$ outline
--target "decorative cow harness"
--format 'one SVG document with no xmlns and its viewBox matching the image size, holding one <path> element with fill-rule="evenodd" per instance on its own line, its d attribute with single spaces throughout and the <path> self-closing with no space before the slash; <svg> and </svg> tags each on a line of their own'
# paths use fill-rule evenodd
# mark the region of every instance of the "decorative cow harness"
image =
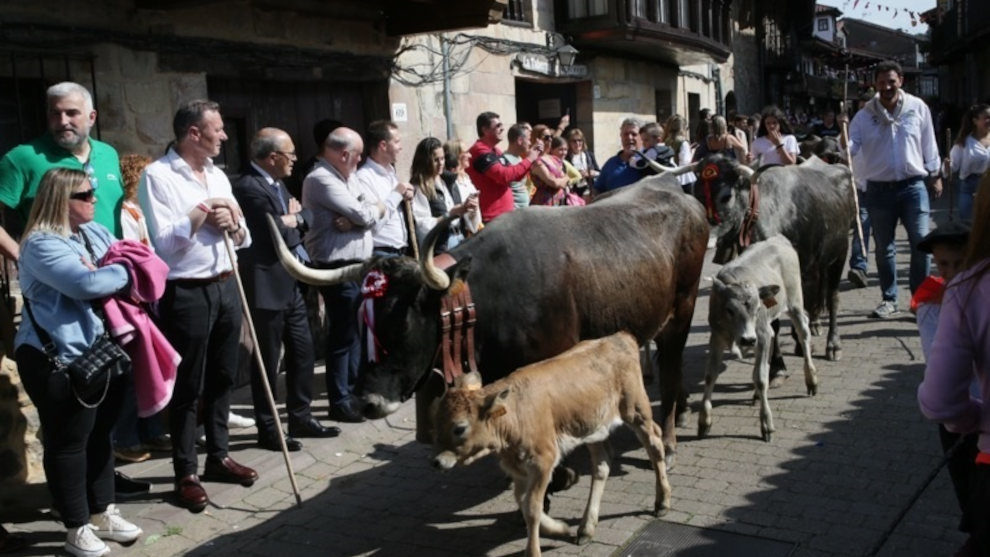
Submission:
<svg viewBox="0 0 990 557">
<path fill-rule="evenodd" d="M 451 385 L 456 378 L 468 373 L 477 372 L 474 344 L 474 329 L 476 321 L 476 311 L 468 284 L 464 281 L 459 279 L 454 281 L 441 301 L 440 319 L 441 329 L 441 342 L 437 349 L 438 353 L 434 360 L 442 361 L 442 371 L 434 368 L 433 372 L 442 373 L 446 385 Z M 363 279 L 361 289 L 363 301 L 360 307 L 360 319 L 365 327 L 365 337 L 367 358 L 371 362 L 379 362 L 382 355 L 388 355 L 377 336 L 374 303 L 376 299 L 384 297 L 389 285 L 387 276 L 379 270 L 372 270 Z M 447 254 L 441 254 L 434 258 L 435 265 L 440 269 L 445 269 L 457 262 Z M 417 390 L 422 380 L 413 385 L 412 391 Z M 408 399 L 412 392 L 404 393 L 403 400 Z"/>
<path fill-rule="evenodd" d="M 452 384 L 455 379 L 467 373 L 477 372 L 474 344 L 474 331 L 476 320 L 476 309 L 472 299 L 469 286 L 466 281 L 458 279 L 454 281 L 441 301 L 440 319 L 441 327 L 441 342 L 438 348 L 439 358 L 442 362 L 442 374 L 447 385 Z M 434 264 L 440 269 L 445 269 L 457 262 L 450 255 L 443 253 L 434 258 Z M 441 372 L 434 368 L 434 372 Z"/>
</svg>

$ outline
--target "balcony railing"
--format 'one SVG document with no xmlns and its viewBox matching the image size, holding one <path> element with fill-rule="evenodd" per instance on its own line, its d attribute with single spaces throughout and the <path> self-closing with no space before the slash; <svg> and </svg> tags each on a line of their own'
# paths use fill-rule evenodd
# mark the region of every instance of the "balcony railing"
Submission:
<svg viewBox="0 0 990 557">
<path fill-rule="evenodd" d="M 574 43 L 580 50 L 616 51 L 681 65 L 724 61 L 730 53 L 731 31 L 729 8 L 730 0 L 555 0 L 557 31 L 573 38 Z"/>
</svg>

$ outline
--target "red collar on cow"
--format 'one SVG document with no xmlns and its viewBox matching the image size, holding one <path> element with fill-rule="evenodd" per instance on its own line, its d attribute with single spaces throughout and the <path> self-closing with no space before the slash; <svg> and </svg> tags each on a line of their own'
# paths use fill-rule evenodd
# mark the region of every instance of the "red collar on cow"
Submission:
<svg viewBox="0 0 990 557">
<path fill-rule="evenodd" d="M 712 192 L 712 181 L 716 180 L 720 175 L 720 171 L 716 163 L 710 163 L 705 165 L 700 174 L 706 214 L 710 224 L 719 224 L 721 220 L 718 214 Z"/>
<path fill-rule="evenodd" d="M 444 377 L 447 384 L 453 383 L 454 379 L 464 374 L 466 369 L 468 373 L 477 371 L 474 347 L 474 328 L 476 320 L 476 311 L 467 282 L 456 278 L 441 301 L 441 339 L 440 350 Z"/>
<path fill-rule="evenodd" d="M 755 229 L 755 224 L 758 219 L 759 213 L 759 199 L 758 176 L 754 176 L 751 181 L 749 200 L 749 205 L 745 216 L 739 230 L 739 245 L 742 250 L 748 247 L 753 241 L 753 237 Z"/>
</svg>

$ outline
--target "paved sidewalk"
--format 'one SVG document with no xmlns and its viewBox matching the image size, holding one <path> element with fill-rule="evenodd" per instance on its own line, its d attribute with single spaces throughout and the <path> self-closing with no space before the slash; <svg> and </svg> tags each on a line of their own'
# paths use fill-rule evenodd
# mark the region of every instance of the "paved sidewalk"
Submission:
<svg viewBox="0 0 990 557">
<path fill-rule="evenodd" d="M 674 509 L 661 520 L 793 542 L 799 557 L 878 555 L 897 557 L 951 555 L 964 539 L 955 529 L 958 513 L 944 468 L 924 491 L 920 490 L 941 461 L 935 426 L 921 419 L 914 394 L 924 367 L 915 325 L 907 312 L 892 320 L 878 321 L 866 318 L 880 298 L 872 261 L 869 288 L 852 291 L 844 281 L 839 322 L 844 349 L 840 363 L 823 360 L 824 336 L 813 338 L 820 384 L 817 397 L 807 397 L 790 335 L 782 335 L 784 352 L 792 377 L 770 395 L 777 431 L 771 444 L 760 440 L 758 407 L 751 405 L 751 360 L 729 361 L 715 391 L 714 422 L 709 439 L 695 437 L 708 338 L 707 315 L 710 283 L 703 283 L 685 358 L 692 410 L 687 427 L 678 429 L 679 453 L 671 477 Z M 252 488 L 206 483 L 214 505 L 198 516 L 170 504 L 171 466 L 168 457 L 122 468 L 127 474 L 156 483 L 148 500 L 121 503 L 122 513 L 146 530 L 140 542 L 126 550 L 111 542 L 114 555 L 167 557 L 172 555 L 305 556 L 513 556 L 523 551 L 526 533 L 505 480 L 490 457 L 468 468 L 440 474 L 429 466 L 430 450 L 414 441 L 414 407 L 410 401 L 389 419 L 361 424 L 343 424 L 340 439 L 305 441 L 305 450 L 291 455 L 304 504 L 296 507 L 281 455 L 254 448 L 254 429 L 232 432 L 234 458 L 257 469 L 262 477 Z M 621 429 L 613 437 L 616 456 L 602 503 L 601 520 L 594 542 L 584 545 L 543 537 L 546 555 L 614 556 L 651 518 L 653 488 L 647 458 L 630 431 Z M 0 517 L 15 532 L 25 533 L 36 544 L 22 555 L 60 554 L 65 531 L 43 513 L 44 490 L 36 488 L 24 511 Z M 577 525 L 588 495 L 587 451 L 580 448 L 570 459 L 585 474 L 574 488 L 553 498 L 551 514 Z M 907 307 L 905 241 L 900 240 L 901 308 Z M 250 396 L 245 388 L 237 393 L 238 409 L 245 409 Z M 707 263 L 704 276 L 713 275 L 718 267 Z M 733 556 L 732 547 L 722 547 L 718 555 Z M 655 400 L 658 390 L 654 383 L 647 387 Z M 316 410 L 325 417 L 325 403 Z"/>
</svg>

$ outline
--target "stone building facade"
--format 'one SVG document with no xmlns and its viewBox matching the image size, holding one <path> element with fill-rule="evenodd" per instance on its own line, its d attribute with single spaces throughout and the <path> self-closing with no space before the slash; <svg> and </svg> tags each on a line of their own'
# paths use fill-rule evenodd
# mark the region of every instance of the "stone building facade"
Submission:
<svg viewBox="0 0 990 557">
<path fill-rule="evenodd" d="M 728 30 L 714 50 L 725 55 L 714 55 L 692 43 L 702 28 L 661 56 L 636 54 L 636 48 L 653 49 L 657 40 L 598 48 L 595 39 L 574 40 L 574 28 L 561 35 L 560 15 L 569 3 L 557 0 L 426 0 L 416 3 L 386 0 L 324 2 L 316 0 L 251 0 L 243 1 L 97 0 L 87 3 L 40 0 L 0 4 L 0 152 L 45 133 L 44 89 L 64 79 L 80 82 L 93 90 L 99 120 L 93 134 L 121 152 L 161 156 L 172 138 L 171 121 L 177 106 L 190 99 L 209 98 L 220 101 L 229 138 L 219 162 L 232 174 L 246 165 L 248 143 L 255 130 L 268 125 L 284 128 L 294 137 L 300 161 L 316 153 L 310 130 L 319 119 L 334 118 L 361 131 L 373 119 L 393 118 L 403 132 L 405 149 L 398 165 L 400 176 L 407 176 L 415 144 L 428 135 L 474 141 L 476 114 L 491 109 L 505 120 L 556 123 L 564 112 L 584 131 L 601 162 L 619 149 L 618 126 L 629 115 L 650 122 L 677 112 L 693 119 L 698 108 L 716 108 L 734 104 L 744 113 L 758 110 L 759 78 L 740 69 L 757 66 L 751 33 L 739 30 L 729 0 L 690 0 L 694 15 Z M 0 372 L 0 494 L 0 508 L 13 503 L 11 486 L 42 481 L 36 416 L 8 359 Z M 561 65 L 557 50 L 568 41 L 580 48 L 575 65 Z M 679 50 L 688 51 L 690 63 L 678 64 Z M 506 8 L 516 19 L 499 21 Z"/>
</svg>

